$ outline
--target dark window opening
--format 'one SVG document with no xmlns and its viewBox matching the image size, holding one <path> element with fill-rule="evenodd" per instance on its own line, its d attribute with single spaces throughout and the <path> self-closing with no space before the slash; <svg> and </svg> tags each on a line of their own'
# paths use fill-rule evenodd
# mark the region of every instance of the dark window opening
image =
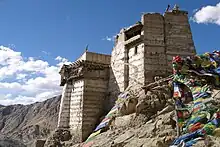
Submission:
<svg viewBox="0 0 220 147">
<path fill-rule="evenodd" d="M 118 34 L 115 38 L 115 46 L 118 42 L 118 38 L 119 38 Z"/>
<path fill-rule="evenodd" d="M 139 35 L 141 35 L 141 30 L 137 30 L 139 31 L 136 31 L 132 33 L 126 34 L 126 40 L 128 40 L 133 37 Z"/>
<path fill-rule="evenodd" d="M 137 46 L 135 46 L 134 53 L 136 56 L 137 52 Z"/>
<path fill-rule="evenodd" d="M 129 40 L 129 39 L 138 35 L 141 35 L 141 33 L 143 25 L 141 24 L 137 24 L 135 25 L 127 30 L 126 29 L 125 36 L 125 40 Z"/>
</svg>

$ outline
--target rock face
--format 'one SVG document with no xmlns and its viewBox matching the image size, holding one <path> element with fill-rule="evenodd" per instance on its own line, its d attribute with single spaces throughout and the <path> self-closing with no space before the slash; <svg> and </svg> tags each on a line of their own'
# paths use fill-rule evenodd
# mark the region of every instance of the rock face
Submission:
<svg viewBox="0 0 220 147">
<path fill-rule="evenodd" d="M 29 105 L 16 105 L 4 106 L 0 106 L 0 146 L 4 146 L 4 147 L 8 145 L 15 146 L 19 146 L 19 143 L 21 147 L 25 145 L 30 146 L 37 139 L 42 139 L 47 138 L 51 131 L 55 130 L 57 126 L 60 100 L 61 96 L 58 96 L 47 100 L 43 102 L 39 102 Z"/>
<path fill-rule="evenodd" d="M 119 119 L 121 124 L 116 123 L 111 129 L 98 135 L 91 141 L 92 145 L 87 145 L 89 146 L 84 145 L 83 147 L 139 147 L 169 147 L 170 145 L 176 137 L 177 134 L 175 129 L 175 125 L 172 118 L 173 118 L 174 113 L 172 110 L 171 112 L 167 112 L 149 120 L 148 120 L 144 114 L 140 114 L 134 118 L 135 114 L 126 115 L 121 117 L 116 118 Z M 201 147 L 212 146 L 216 147 L 220 145 L 220 137 L 208 136 L 205 140 L 198 141 L 194 146 L 197 147 Z M 83 145 L 81 144 L 75 144 L 74 147 L 80 147 Z"/>
<path fill-rule="evenodd" d="M 168 146 L 174 137 L 175 137 L 176 133 L 174 129 L 172 129 L 172 122 L 168 119 L 171 115 L 172 117 L 172 112 L 171 112 L 159 116 L 154 119 L 147 121 L 146 116 L 142 114 L 138 115 L 139 116 L 134 117 L 134 114 L 127 115 L 122 117 L 117 118 L 120 119 L 122 124 L 124 124 L 123 126 L 119 125 L 117 125 L 113 126 L 112 130 L 108 130 L 107 132 L 102 133 L 96 137 L 93 141 L 93 146 L 97 146 L 110 147 L 108 146 L 117 147 L 154 147 L 168 147 Z"/>
<path fill-rule="evenodd" d="M 166 147 L 170 146 L 174 139 L 179 139 L 177 133 L 176 115 L 176 111 L 174 111 L 174 102 L 172 102 L 172 93 L 174 93 L 173 86 L 165 79 L 158 82 L 153 83 L 141 88 L 146 90 L 144 91 L 139 89 L 131 91 L 128 89 L 123 95 L 119 96 L 116 102 L 116 106 L 120 106 L 114 115 L 116 117 L 112 117 L 113 121 L 109 121 L 110 124 L 106 126 L 106 128 L 102 128 L 98 131 L 95 132 L 90 135 L 83 145 L 83 147 L 107 146 L 116 147 L 125 147 L 123 146 L 132 147 Z M 195 141 L 193 139 L 195 138 L 189 138 L 192 143 L 196 146 L 219 146 L 220 138 L 218 137 L 220 133 L 220 129 L 215 129 L 213 133 L 207 134 L 201 137 L 197 137 Z M 220 96 L 219 92 L 220 92 L 219 88 L 213 86 L 213 88 L 209 91 L 211 94 L 204 103 L 208 101 L 212 100 L 213 104 L 212 107 L 216 106 L 219 110 L 220 101 L 219 100 Z M 187 99 L 184 101 L 186 105 L 191 103 L 192 95 L 187 95 Z M 188 93 L 189 88 L 183 87 L 185 93 Z M 218 124 L 220 120 L 216 119 L 216 127 Z M 183 146 L 180 144 L 171 147 Z M 183 130 L 181 136 L 185 137 Z M 212 117 L 218 118 L 217 114 Z M 80 146 L 83 144 L 78 144 L 76 146 Z M 126 94 L 127 91 L 130 94 Z M 100 124 L 103 124 L 103 120 Z M 106 129 L 110 129 L 107 132 Z M 208 80 L 205 81 L 208 83 Z"/>
</svg>

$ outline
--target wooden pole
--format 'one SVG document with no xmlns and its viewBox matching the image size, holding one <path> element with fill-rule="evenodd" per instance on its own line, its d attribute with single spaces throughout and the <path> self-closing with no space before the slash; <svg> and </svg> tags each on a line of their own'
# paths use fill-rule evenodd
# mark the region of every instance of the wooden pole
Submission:
<svg viewBox="0 0 220 147">
<path fill-rule="evenodd" d="M 175 113 L 176 125 L 177 137 L 181 136 L 180 135 L 180 130 L 178 122 L 178 115 L 176 101 L 174 97 L 173 99 L 175 107 Z"/>
</svg>

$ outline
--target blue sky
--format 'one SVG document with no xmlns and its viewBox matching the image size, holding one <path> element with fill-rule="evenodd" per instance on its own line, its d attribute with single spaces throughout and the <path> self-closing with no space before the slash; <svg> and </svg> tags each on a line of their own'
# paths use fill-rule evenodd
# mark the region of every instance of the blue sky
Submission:
<svg viewBox="0 0 220 147">
<path fill-rule="evenodd" d="M 220 47 L 220 42 L 218 38 L 220 33 L 220 4 L 218 7 L 219 0 L 201 0 L 199 1 L 185 0 L 115 0 L 49 0 L 0 0 L 0 46 L 5 47 L 9 50 L 10 53 L 15 52 L 16 56 L 23 65 L 22 69 L 27 66 L 28 67 L 36 62 L 41 62 L 43 67 L 46 69 L 50 68 L 50 70 L 57 68 L 59 64 L 69 61 L 73 61 L 81 55 L 88 43 L 90 51 L 110 54 L 113 46 L 113 41 L 109 41 L 111 37 L 118 33 L 121 28 L 129 26 L 140 20 L 142 12 L 164 12 L 169 3 L 172 7 L 176 3 L 183 9 L 189 11 L 189 17 L 194 17 L 196 21 L 190 21 L 196 48 L 199 53 L 212 50 Z M 36 65 L 35 65 L 32 71 L 20 70 L 21 74 L 27 74 L 24 80 L 24 75 L 20 75 L 20 77 L 23 81 L 16 81 L 19 79 L 17 71 L 14 71 L 9 74 L 1 74 L 6 76 L 2 76 L 0 79 L 0 83 L 2 81 L 14 84 L 14 82 L 19 84 L 27 82 L 31 83 L 30 79 L 35 80 L 40 77 L 46 77 L 48 73 L 43 73 L 43 71 L 36 73 Z M 2 94 L 2 99 L 7 100 L 5 96 L 7 93 Z M 205 7 L 204 11 L 200 11 L 202 7 Z M 3 66 L 0 65 L 0 73 Z M 16 96 L 16 94 L 10 97 L 18 96 L 18 92 Z M 32 95 L 30 94 L 24 96 L 28 96 Z M 54 77 L 58 77 L 56 74 Z M 29 73 L 30 71 L 33 76 Z M 206 7 L 210 5 L 211 7 Z"/>
<path fill-rule="evenodd" d="M 136 1 L 132 0 L 110 0 L 106 1 L 100 0 L 38 0 L 21 0 L 17 1 L 13 0 L 0 0 L 0 16 L 1 20 L 0 27 L 0 44 L 6 45 L 10 44 L 14 44 L 17 50 L 21 51 L 24 56 L 42 56 L 42 51 L 50 52 L 51 54 L 55 56 L 59 55 L 67 58 L 70 60 L 74 60 L 82 53 L 87 43 L 91 51 L 106 53 L 110 53 L 114 43 L 102 40 L 107 36 L 111 37 L 112 36 L 119 32 L 120 28 L 131 25 L 140 19 L 142 12 L 159 12 L 163 13 L 168 4 L 174 5 L 175 3 L 179 4 L 181 8 L 189 11 L 189 16 L 192 16 L 193 9 L 197 9 L 207 5 L 216 5 L 220 0 L 206 0 L 195 1 L 183 0 L 179 1 L 173 0 L 168 1 L 166 0 L 140 0 Z M 191 25 L 196 46 L 199 51 L 204 51 L 219 47 L 220 43 L 217 39 L 218 35 L 220 32 L 219 26 L 215 25 L 210 25 L 198 24 L 191 22 Z"/>
</svg>

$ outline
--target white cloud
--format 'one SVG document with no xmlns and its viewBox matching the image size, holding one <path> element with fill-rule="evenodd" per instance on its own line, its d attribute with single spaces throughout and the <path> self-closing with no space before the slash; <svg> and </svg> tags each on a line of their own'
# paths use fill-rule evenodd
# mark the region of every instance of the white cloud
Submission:
<svg viewBox="0 0 220 147">
<path fill-rule="evenodd" d="M 28 74 L 20 73 L 18 74 L 16 74 L 16 79 L 20 80 L 25 79 L 25 78 L 27 75 Z"/>
<path fill-rule="evenodd" d="M 202 9 L 196 10 L 196 11 L 192 19 L 194 19 L 192 20 L 198 23 L 202 23 L 206 24 L 210 23 L 220 25 L 220 3 L 219 3 L 217 4 L 215 5 L 217 6 L 210 6 L 210 5 L 200 8 Z"/>
<path fill-rule="evenodd" d="M 62 66 L 64 64 L 70 64 L 72 62 L 67 62 L 69 61 L 65 58 L 58 56 L 54 59 L 56 60 L 60 62 L 60 63 L 57 64 L 57 66 Z"/>
<path fill-rule="evenodd" d="M 63 62 L 67 62 L 68 60 L 65 58 L 58 56 L 55 58 L 55 60 Z"/>
<path fill-rule="evenodd" d="M 24 58 L 21 53 L 14 50 L 8 47 L 0 46 L 0 104 L 4 105 L 15 104 L 29 104 L 38 101 L 42 101 L 48 98 L 61 94 L 61 87 L 59 86 L 60 80 L 59 70 L 62 65 L 70 63 L 67 59 L 59 56 L 54 60 L 58 61 L 57 65 L 51 65 L 46 61 L 40 60 L 33 57 Z"/>
<path fill-rule="evenodd" d="M 21 60 L 22 59 L 21 54 L 21 52 L 16 52 L 9 48 L 2 46 L 0 46 L 0 54 L 1 52 L 0 57 L 0 65 L 9 65 L 9 64 L 17 62 Z"/>
<path fill-rule="evenodd" d="M 58 56 L 55 58 L 55 60 L 60 61 L 62 61 L 62 57 Z"/>
<path fill-rule="evenodd" d="M 46 51 L 42 51 L 42 53 L 46 55 L 50 55 L 51 53 Z"/>
<path fill-rule="evenodd" d="M 114 41 L 114 36 L 112 37 L 107 36 L 101 40 L 108 41 Z"/>
</svg>

